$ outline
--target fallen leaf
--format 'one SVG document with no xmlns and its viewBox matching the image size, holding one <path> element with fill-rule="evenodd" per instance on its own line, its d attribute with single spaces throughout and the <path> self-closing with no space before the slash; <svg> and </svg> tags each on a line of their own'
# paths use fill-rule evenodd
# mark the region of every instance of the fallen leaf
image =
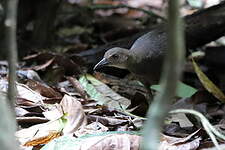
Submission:
<svg viewBox="0 0 225 150">
<path fill-rule="evenodd" d="M 99 105 L 104 105 L 113 108 L 114 108 L 125 111 L 124 110 L 132 103 L 126 98 L 121 96 L 115 92 L 106 85 L 100 81 L 94 78 L 93 76 L 89 75 L 84 75 L 86 76 L 82 76 L 79 80 L 82 85 L 85 89 L 92 99 L 96 100 Z"/>
<path fill-rule="evenodd" d="M 195 71 L 196 72 L 198 77 L 202 84 L 206 89 L 208 91 L 213 94 L 216 98 L 223 102 L 225 102 L 225 96 L 223 92 L 207 77 L 201 70 L 192 58 L 192 61 Z"/>
</svg>

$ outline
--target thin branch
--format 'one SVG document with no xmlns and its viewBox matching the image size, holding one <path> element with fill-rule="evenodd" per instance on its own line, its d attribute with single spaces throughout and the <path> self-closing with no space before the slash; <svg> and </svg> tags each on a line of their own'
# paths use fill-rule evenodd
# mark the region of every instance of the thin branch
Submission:
<svg viewBox="0 0 225 150">
<path fill-rule="evenodd" d="M 17 12 L 18 0 L 6 0 L 5 11 L 4 29 L 5 39 L 5 51 L 6 49 L 8 54 L 9 74 L 8 95 L 8 102 L 6 96 L 1 91 L 0 94 L 0 116 L 1 120 L 0 125 L 0 132 L 5 134 L 1 134 L 0 139 L 1 150 L 17 150 L 18 146 L 18 144 L 15 138 L 16 124 L 15 115 L 13 109 L 14 111 L 15 94 L 16 89 L 15 85 L 16 79 L 16 75 L 17 53 L 16 32 Z M 10 110 L 9 103 L 10 102 L 11 109 Z"/>
<path fill-rule="evenodd" d="M 156 150 L 159 145 L 159 138 L 162 126 L 163 126 L 164 120 L 167 114 L 168 114 L 169 106 L 175 94 L 178 80 L 181 74 L 181 69 L 183 65 L 184 57 L 184 40 L 182 24 L 181 20 L 179 16 L 179 0 L 169 0 L 169 6 L 168 10 L 169 15 L 168 20 L 168 49 L 166 57 L 164 62 L 164 66 L 161 79 L 162 92 L 157 95 L 149 109 L 148 114 L 147 113 L 148 119 L 144 127 L 144 133 L 143 131 L 144 138 L 142 148 L 145 150 Z"/>
<path fill-rule="evenodd" d="M 17 48 L 16 35 L 16 31 L 17 13 L 17 7 L 18 1 L 16 0 L 7 0 L 6 5 L 6 15 L 4 23 L 5 31 L 5 47 L 8 52 L 8 56 L 9 72 L 9 79 L 8 94 L 8 98 L 10 102 L 11 106 L 14 106 L 15 99 L 16 93 L 16 89 L 15 85 L 16 79 L 16 74 L 17 56 Z"/>
</svg>

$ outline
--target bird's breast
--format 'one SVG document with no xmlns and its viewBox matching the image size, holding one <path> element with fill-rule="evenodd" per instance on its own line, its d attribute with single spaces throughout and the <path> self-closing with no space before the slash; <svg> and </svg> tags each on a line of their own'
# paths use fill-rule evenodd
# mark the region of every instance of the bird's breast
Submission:
<svg viewBox="0 0 225 150">
<path fill-rule="evenodd" d="M 137 75 L 145 80 L 146 80 L 150 83 L 148 84 L 157 84 L 160 78 L 162 69 L 163 59 L 162 57 L 157 57 L 159 58 L 149 59 L 142 59 L 141 61 L 131 64 L 128 68 L 131 72 Z"/>
</svg>

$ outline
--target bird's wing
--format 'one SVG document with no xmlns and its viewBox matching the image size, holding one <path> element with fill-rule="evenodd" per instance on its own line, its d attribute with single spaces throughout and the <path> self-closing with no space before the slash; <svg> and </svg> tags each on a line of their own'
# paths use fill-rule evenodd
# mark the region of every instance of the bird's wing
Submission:
<svg viewBox="0 0 225 150">
<path fill-rule="evenodd" d="M 145 34 L 137 39 L 132 46 L 130 50 L 131 50 L 131 52 L 138 56 L 146 59 L 159 56 L 163 54 L 167 48 L 167 36 L 164 28 L 157 28 Z"/>
</svg>

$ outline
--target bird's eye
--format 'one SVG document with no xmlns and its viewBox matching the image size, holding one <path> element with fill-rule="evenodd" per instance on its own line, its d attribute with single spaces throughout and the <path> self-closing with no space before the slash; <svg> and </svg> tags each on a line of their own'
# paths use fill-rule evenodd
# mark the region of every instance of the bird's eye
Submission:
<svg viewBox="0 0 225 150">
<path fill-rule="evenodd" d="M 114 59 L 118 59 L 119 57 L 119 55 L 117 54 L 113 54 L 112 57 Z"/>
</svg>

